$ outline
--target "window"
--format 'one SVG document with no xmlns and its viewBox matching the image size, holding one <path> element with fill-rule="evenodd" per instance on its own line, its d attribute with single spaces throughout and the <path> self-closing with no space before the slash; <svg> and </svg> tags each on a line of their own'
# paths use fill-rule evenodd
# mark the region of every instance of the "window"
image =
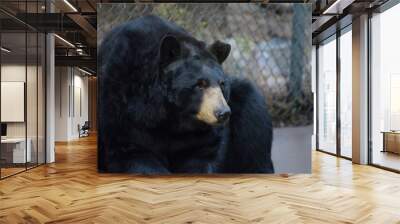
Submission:
<svg viewBox="0 0 400 224">
<path fill-rule="evenodd" d="M 340 145 L 340 154 L 345 157 L 352 158 L 352 37 L 351 26 L 342 32 L 344 33 L 340 37 Z"/>
<path fill-rule="evenodd" d="M 400 170 L 400 105 L 399 101 L 400 97 L 400 66 L 398 54 L 400 51 L 400 31 L 397 27 L 400 20 L 400 5 L 397 5 L 381 13 L 374 15 L 371 20 L 371 48 L 371 64 L 372 68 L 371 75 L 371 96 L 370 100 L 371 138 L 372 142 L 371 161 L 373 164 L 393 169 Z"/>
<path fill-rule="evenodd" d="M 332 39 L 326 43 L 319 46 L 318 51 L 318 61 L 319 65 L 318 72 L 318 108 L 319 106 L 318 115 L 318 149 L 328 152 L 332 153 L 336 153 L 336 91 L 336 44 L 336 40 L 333 36 Z"/>
</svg>

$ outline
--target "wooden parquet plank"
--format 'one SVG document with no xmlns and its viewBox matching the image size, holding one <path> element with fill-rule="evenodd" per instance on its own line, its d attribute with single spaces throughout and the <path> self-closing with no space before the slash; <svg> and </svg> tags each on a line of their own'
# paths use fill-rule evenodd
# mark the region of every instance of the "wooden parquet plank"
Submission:
<svg viewBox="0 0 400 224">
<path fill-rule="evenodd" d="M 72 142 L 56 145 L 56 163 L 36 168 L 10 178 L 0 181 L 0 223 L 165 223 L 375 223 L 400 223 L 400 175 L 368 166 L 355 165 L 348 161 L 318 152 L 313 152 L 313 174 L 289 175 L 264 175 L 170 176 L 160 176 L 156 177 L 124 174 L 97 174 L 96 163 L 97 157 L 96 140 L 93 136 Z"/>
</svg>

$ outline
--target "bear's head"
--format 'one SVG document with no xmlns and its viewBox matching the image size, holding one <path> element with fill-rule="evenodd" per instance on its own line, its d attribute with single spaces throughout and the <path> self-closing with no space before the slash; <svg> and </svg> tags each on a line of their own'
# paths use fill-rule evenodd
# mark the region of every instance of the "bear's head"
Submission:
<svg viewBox="0 0 400 224">
<path fill-rule="evenodd" d="M 166 35 L 161 42 L 159 52 L 159 77 L 165 87 L 167 101 L 173 111 L 174 116 L 178 116 L 180 121 L 186 125 L 192 127 L 199 124 L 210 126 L 222 126 L 228 122 L 231 112 L 228 102 L 229 101 L 230 83 L 229 77 L 225 74 L 222 68 L 222 64 L 228 56 L 230 52 L 230 45 L 219 41 L 207 46 L 204 43 L 191 38 Z"/>
</svg>

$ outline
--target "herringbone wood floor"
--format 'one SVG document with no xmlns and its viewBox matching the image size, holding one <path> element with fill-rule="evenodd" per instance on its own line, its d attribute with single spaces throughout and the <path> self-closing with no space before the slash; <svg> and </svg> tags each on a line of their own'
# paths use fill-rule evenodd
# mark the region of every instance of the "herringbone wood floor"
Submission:
<svg viewBox="0 0 400 224">
<path fill-rule="evenodd" d="M 264 175 L 200 176 L 149 177 L 129 175 L 98 174 L 96 168 L 96 139 L 92 137 L 66 144 L 57 144 L 56 163 L 40 167 L 7 179 L 0 181 L 0 223 L 159 223 L 375 223 L 400 223 L 400 175 L 368 166 L 351 165 L 351 162 L 318 152 L 313 152 L 313 175 L 272 176 Z"/>
</svg>

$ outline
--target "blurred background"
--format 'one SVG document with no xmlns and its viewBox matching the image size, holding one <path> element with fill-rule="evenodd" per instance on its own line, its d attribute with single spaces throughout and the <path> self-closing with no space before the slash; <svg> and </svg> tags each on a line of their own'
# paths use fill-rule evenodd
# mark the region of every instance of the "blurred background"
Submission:
<svg viewBox="0 0 400 224">
<path fill-rule="evenodd" d="M 252 3 L 246 4 L 236 3 L 192 4 L 172 3 L 152 4 L 108 3 L 106 4 L 98 4 L 97 41 L 99 45 L 108 31 L 120 24 L 144 15 L 152 14 L 157 15 L 173 22 L 184 28 L 197 39 L 210 43 L 219 40 L 229 43 L 232 47 L 231 54 L 223 65 L 225 71 L 231 75 L 245 77 L 257 84 L 265 95 L 274 126 L 274 137 L 272 153 L 275 168 L 277 173 L 311 173 L 311 142 L 313 115 L 313 96 L 311 88 L 311 4 L 270 4 Z"/>
</svg>

